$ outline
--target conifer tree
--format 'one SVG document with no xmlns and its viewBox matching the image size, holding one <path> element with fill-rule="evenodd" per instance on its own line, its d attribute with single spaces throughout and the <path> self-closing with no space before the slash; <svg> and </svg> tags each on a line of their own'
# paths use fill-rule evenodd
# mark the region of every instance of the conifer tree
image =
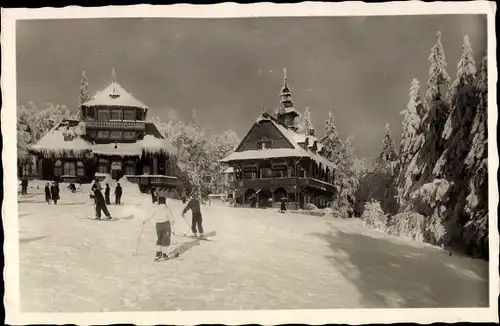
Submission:
<svg viewBox="0 0 500 326">
<path fill-rule="evenodd" d="M 476 78 L 476 68 L 472 53 L 472 47 L 466 34 L 462 48 L 462 54 L 457 67 L 457 76 L 450 89 L 448 98 L 451 108 L 451 112 L 446 122 L 442 137 L 445 140 L 446 148 L 442 154 L 438 164 L 435 167 L 434 172 L 435 176 L 448 178 L 460 183 L 464 180 L 463 172 L 465 158 L 469 151 L 470 145 L 469 135 L 472 123 L 477 106 L 475 86 Z"/>
<path fill-rule="evenodd" d="M 487 118 L 488 92 L 487 69 L 487 57 L 483 57 L 482 63 L 478 77 L 476 86 L 478 95 L 478 104 L 469 139 L 471 143 L 471 148 L 465 160 L 466 171 L 469 177 L 468 188 L 468 195 L 465 201 L 465 213 L 468 219 L 464 227 L 464 242 L 472 251 L 484 257 L 488 257 L 488 159 Z"/>
<path fill-rule="evenodd" d="M 400 113 L 404 115 L 402 126 L 402 132 L 399 155 L 399 171 L 396 182 L 397 186 L 399 205 L 403 206 L 407 199 L 413 181 L 413 177 L 417 171 L 415 164 L 418 153 L 422 146 L 424 141 L 424 137 L 422 125 L 422 120 L 424 108 L 420 95 L 420 85 L 418 79 L 413 79 L 410 88 L 410 98 L 405 110 Z"/>
<path fill-rule="evenodd" d="M 429 71 L 428 87 L 426 92 L 425 101 L 426 111 L 423 122 L 426 133 L 425 142 L 423 147 L 419 154 L 420 165 L 423 169 L 420 176 L 427 180 L 432 179 L 432 172 L 436 163 L 443 151 L 444 144 L 441 138 L 444 127 L 449 111 L 449 107 L 443 97 L 443 88 L 449 86 L 450 78 L 446 70 L 447 65 L 443 46 L 441 40 L 441 32 L 438 32 L 436 44 L 432 47 L 429 59 L 431 65 Z"/>
<path fill-rule="evenodd" d="M 324 131 L 324 135 L 320 141 L 324 146 L 325 155 L 330 161 L 334 161 L 336 155 L 337 149 L 341 142 L 339 134 L 335 126 L 334 121 L 334 117 L 331 111 L 329 111 L 329 117 L 325 122 Z"/>
<path fill-rule="evenodd" d="M 381 152 L 379 156 L 375 162 L 375 170 L 384 170 L 390 167 L 390 164 L 396 161 L 397 157 L 397 153 L 395 149 L 395 143 L 392 138 L 389 124 L 387 123 L 385 127 L 385 132 L 384 136 L 382 140 L 381 148 Z"/>
<path fill-rule="evenodd" d="M 79 97 L 78 101 L 79 107 L 79 109 L 77 115 L 77 119 L 80 119 L 82 114 L 81 109 L 81 105 L 86 102 L 90 100 L 90 96 L 88 92 L 88 83 L 85 72 L 86 71 L 82 71 L 81 76 L 81 81 Z"/>
<path fill-rule="evenodd" d="M 310 112 L 308 107 L 307 106 L 303 115 L 301 125 L 303 135 L 304 134 L 308 136 L 309 136 L 314 132 L 314 128 L 312 123 L 311 118 Z"/>
</svg>

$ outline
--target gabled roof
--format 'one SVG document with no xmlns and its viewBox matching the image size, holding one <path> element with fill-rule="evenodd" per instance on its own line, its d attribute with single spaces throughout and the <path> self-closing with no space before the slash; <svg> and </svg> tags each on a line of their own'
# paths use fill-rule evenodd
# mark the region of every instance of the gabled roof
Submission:
<svg viewBox="0 0 500 326">
<path fill-rule="evenodd" d="M 82 104 L 84 106 L 109 106 L 132 107 L 140 108 L 146 110 L 148 107 L 143 103 L 136 99 L 116 82 L 112 82 L 110 85 L 103 90 L 99 92 L 90 100 Z"/>
<path fill-rule="evenodd" d="M 315 140 L 319 142 L 314 136 L 308 136 L 297 133 L 280 124 L 278 120 L 267 113 L 264 112 L 256 121 L 256 123 L 260 123 L 263 121 L 270 121 L 283 135 L 293 146 L 293 148 L 265 149 L 261 150 L 251 150 L 231 153 L 230 155 L 220 161 L 221 162 L 225 163 L 233 161 L 249 159 L 264 159 L 273 158 L 296 157 L 309 157 L 324 167 L 328 167 L 331 169 L 335 168 L 335 164 L 319 154 L 305 149 L 299 144 L 308 141 L 308 145 L 307 148 L 311 148 L 314 144 Z"/>
</svg>

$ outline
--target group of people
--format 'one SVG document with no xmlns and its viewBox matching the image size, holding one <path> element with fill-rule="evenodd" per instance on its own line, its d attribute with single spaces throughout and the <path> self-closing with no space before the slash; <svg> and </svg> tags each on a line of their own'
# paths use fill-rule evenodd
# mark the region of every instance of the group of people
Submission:
<svg viewBox="0 0 500 326">
<path fill-rule="evenodd" d="M 163 204 L 166 209 L 159 205 L 154 209 L 152 214 L 142 223 L 145 224 L 151 221 L 155 222 L 157 236 L 157 240 L 156 242 L 157 248 L 155 260 L 175 258 L 179 256 L 178 250 L 173 256 L 169 249 L 171 242 L 172 228 L 175 223 L 174 215 L 165 201 Z M 203 238 L 204 232 L 202 224 L 203 221 L 201 212 L 200 201 L 201 200 L 199 192 L 195 191 L 181 214 L 183 218 L 186 213 L 190 210 L 192 211 L 192 217 L 191 230 L 195 239 L 198 235 Z"/>
<path fill-rule="evenodd" d="M 60 198 L 59 193 L 60 191 L 58 182 L 53 182 L 52 184 L 46 183 L 45 188 L 45 199 L 47 204 L 50 204 L 52 200 L 55 206 L 56 204 L 57 206 L 57 202 Z"/>
</svg>

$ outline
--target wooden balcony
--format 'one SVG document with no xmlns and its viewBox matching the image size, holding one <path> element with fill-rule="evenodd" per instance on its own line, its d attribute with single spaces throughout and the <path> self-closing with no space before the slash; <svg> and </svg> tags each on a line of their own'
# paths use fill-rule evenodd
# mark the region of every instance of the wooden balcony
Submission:
<svg viewBox="0 0 500 326">
<path fill-rule="evenodd" d="M 112 129 L 123 130 L 140 131 L 144 131 L 146 127 L 146 121 L 136 121 L 114 120 L 101 121 L 97 120 L 85 120 L 85 128 L 90 129 Z"/>
<path fill-rule="evenodd" d="M 152 175 L 128 175 L 124 177 L 126 177 L 129 182 L 138 184 L 141 188 L 142 187 L 146 188 L 155 187 L 176 188 L 178 186 L 178 182 L 177 178 L 172 176 Z"/>
<path fill-rule="evenodd" d="M 320 191 L 334 192 L 335 188 L 332 184 L 319 180 L 311 178 L 303 177 L 296 178 L 296 177 L 284 178 L 270 178 L 250 179 L 246 179 L 236 180 L 234 183 L 235 188 L 241 188 L 258 190 L 259 189 L 276 189 L 281 187 L 285 188 L 298 187 L 314 188 Z"/>
</svg>

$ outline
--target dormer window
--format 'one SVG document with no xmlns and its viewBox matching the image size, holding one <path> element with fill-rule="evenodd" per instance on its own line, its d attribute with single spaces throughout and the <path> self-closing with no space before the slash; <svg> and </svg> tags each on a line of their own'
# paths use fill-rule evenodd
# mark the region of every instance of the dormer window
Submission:
<svg viewBox="0 0 500 326">
<path fill-rule="evenodd" d="M 262 137 L 258 142 L 258 145 L 259 149 L 263 150 L 271 148 L 272 142 L 271 140 L 266 137 Z"/>
</svg>

